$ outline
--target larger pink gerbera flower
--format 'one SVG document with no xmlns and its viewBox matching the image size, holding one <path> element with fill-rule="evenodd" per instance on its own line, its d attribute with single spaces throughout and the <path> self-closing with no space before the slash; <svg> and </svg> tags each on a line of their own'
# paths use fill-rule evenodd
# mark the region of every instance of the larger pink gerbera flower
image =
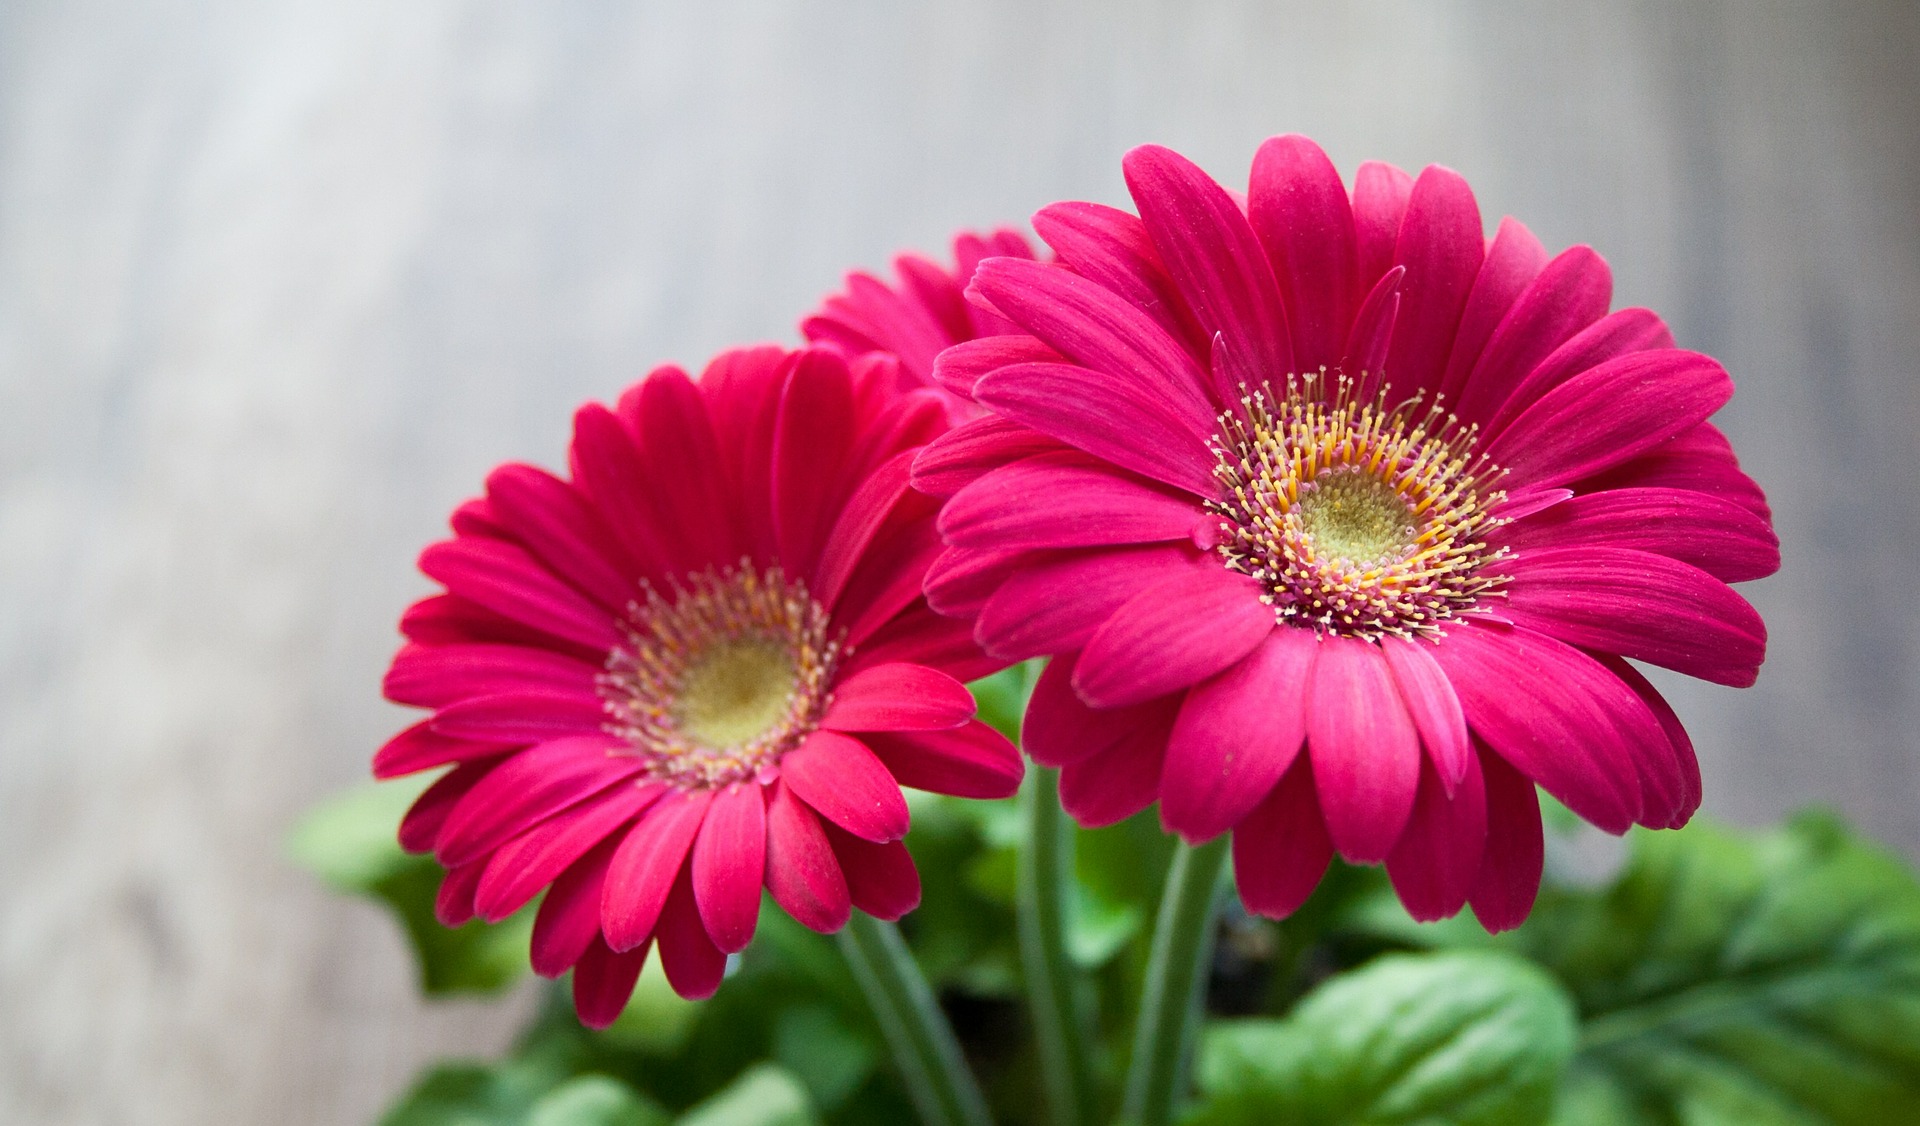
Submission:
<svg viewBox="0 0 1920 1126">
<path fill-rule="evenodd" d="M 909 821 L 900 785 L 981 798 L 1011 794 L 1022 772 L 1013 746 L 977 719 L 965 682 L 999 666 L 975 649 L 963 626 L 929 611 L 919 591 L 938 543 L 931 501 L 906 487 L 916 447 L 944 427 L 945 407 L 931 392 L 896 393 L 894 362 L 884 355 L 850 365 L 831 351 L 764 348 L 722 354 L 696 383 L 673 367 L 656 370 L 610 409 L 591 403 L 577 413 L 569 481 L 525 465 L 505 465 L 488 477 L 487 494 L 454 514 L 454 538 L 426 549 L 420 567 L 448 590 L 413 606 L 401 624 L 409 639 L 385 680 L 389 698 L 435 712 L 384 746 L 373 765 L 381 778 L 456 763 L 420 797 L 400 829 L 408 849 L 433 852 L 449 869 L 437 905 L 443 922 L 505 918 L 546 888 L 533 930 L 532 966 L 549 977 L 574 967 L 574 997 L 583 1021 L 603 1027 L 620 1012 L 652 944 L 677 992 L 705 997 L 754 932 L 763 885 L 794 918 L 821 931 L 840 928 L 852 907 L 892 920 L 918 904 L 919 880 L 902 843 Z"/>
<path fill-rule="evenodd" d="M 1239 890 L 1250 909 L 1279 916 L 1299 906 L 1335 851 L 1355 863 L 1382 863 L 1417 918 L 1448 916 L 1469 901 L 1489 928 L 1514 926 L 1531 908 L 1543 846 L 1534 782 L 1605 831 L 1685 823 L 1701 798 L 1695 755 L 1673 712 L 1625 657 L 1736 686 L 1752 683 L 1764 651 L 1763 623 L 1727 583 L 1772 573 L 1779 561 L 1765 500 L 1708 419 L 1732 390 L 1715 360 L 1676 348 L 1662 321 L 1642 308 L 1610 312 L 1608 267 L 1586 246 L 1552 256 L 1511 218 L 1487 241 L 1473 194 L 1456 173 L 1431 166 L 1416 180 L 1385 164 L 1362 165 L 1351 195 L 1323 152 L 1302 137 L 1276 137 L 1258 151 L 1244 205 L 1179 155 L 1152 146 L 1129 153 L 1124 172 L 1140 216 L 1081 202 L 1047 207 L 1034 221 L 1060 265 L 990 258 L 976 271 L 973 294 L 1031 334 L 961 344 L 939 357 L 940 374 L 1000 416 L 951 431 L 919 459 L 916 482 L 951 498 L 940 520 L 949 548 L 929 577 L 935 608 L 977 616 L 976 639 L 1006 660 L 1054 653 L 1028 713 L 1026 745 L 1035 760 L 1062 767 L 1062 802 L 1084 824 L 1110 823 L 1160 799 L 1164 824 L 1195 841 L 1232 830 Z"/>
</svg>

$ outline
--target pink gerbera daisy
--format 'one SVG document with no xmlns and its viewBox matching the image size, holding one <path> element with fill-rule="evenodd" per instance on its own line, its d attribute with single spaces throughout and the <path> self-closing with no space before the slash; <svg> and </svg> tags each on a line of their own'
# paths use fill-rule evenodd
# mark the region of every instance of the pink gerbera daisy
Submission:
<svg viewBox="0 0 1920 1126">
<path fill-rule="evenodd" d="M 919 254 L 902 254 L 894 260 L 897 284 L 890 286 L 864 270 L 847 274 L 844 292 L 829 296 L 819 309 L 804 319 L 800 328 L 810 342 L 837 350 L 851 358 L 878 352 L 898 357 L 903 387 L 934 387 L 935 361 L 940 352 L 953 344 L 995 335 L 1020 334 L 1020 328 L 991 310 L 965 300 L 965 287 L 979 262 L 991 256 L 1033 259 L 1031 245 L 1019 232 L 1003 228 L 984 235 L 963 232 L 955 237 L 952 248 L 958 270 L 950 271 Z M 980 413 L 964 387 L 950 400 L 962 416 L 973 417 Z"/>
<path fill-rule="evenodd" d="M 708 996 L 755 929 L 763 885 L 796 920 L 823 932 L 840 928 L 852 907 L 892 920 L 918 904 L 919 880 L 901 839 L 909 826 L 901 785 L 966 796 L 1003 797 L 1017 788 L 1022 766 L 1013 745 L 978 720 L 964 682 L 993 670 L 958 623 L 930 612 L 919 592 L 938 543 L 933 502 L 906 487 L 913 451 L 945 426 L 946 409 L 933 392 L 897 393 L 895 360 L 766 347 L 721 354 L 696 383 L 676 367 L 658 368 L 609 408 L 590 403 L 577 412 L 568 480 L 527 465 L 503 465 L 453 518 L 454 538 L 427 548 L 419 565 L 447 589 L 410 607 L 401 624 L 408 639 L 384 681 L 387 697 L 434 713 L 385 745 L 373 765 L 382 778 L 454 763 L 418 800 L 399 831 L 407 849 L 432 852 L 449 869 L 437 905 L 443 923 L 503 919 L 546 889 L 533 929 L 532 966 L 549 977 L 574 968 L 574 1001 L 585 1024 L 604 1027 L 622 1010 L 650 947 L 657 945 L 668 980 L 682 996 Z"/>
<path fill-rule="evenodd" d="M 1766 501 L 1709 419 L 1732 390 L 1714 359 L 1681 349 L 1651 311 L 1610 308 L 1608 267 L 1584 245 L 1553 256 L 1511 218 L 1488 241 L 1474 196 L 1459 175 L 1435 165 L 1415 179 L 1383 163 L 1362 165 L 1351 193 L 1314 143 L 1288 135 L 1259 149 L 1244 203 L 1172 151 L 1140 147 L 1123 164 L 1138 215 L 1088 203 L 1058 203 L 1034 218 L 1059 264 L 992 258 L 979 265 L 970 294 L 1030 334 L 959 344 L 938 358 L 939 376 L 998 415 L 951 431 L 920 456 L 915 483 L 950 499 L 939 521 L 949 547 L 928 577 L 934 607 L 975 617 L 977 641 L 1004 660 L 1054 655 L 1027 714 L 1026 749 L 1061 770 L 1062 803 L 1084 824 L 1107 824 L 1159 801 L 1164 824 L 1194 842 L 1232 830 L 1237 883 L 1248 908 L 1277 917 L 1299 906 L 1336 852 L 1354 863 L 1384 863 L 1402 902 L 1421 920 L 1451 915 L 1469 902 L 1489 929 L 1515 926 L 1532 906 L 1543 858 L 1535 782 L 1603 830 L 1684 824 L 1701 799 L 1696 757 L 1674 713 L 1626 657 L 1733 686 L 1753 682 L 1766 645 L 1762 620 L 1727 584 L 1772 573 L 1779 559 Z"/>
</svg>

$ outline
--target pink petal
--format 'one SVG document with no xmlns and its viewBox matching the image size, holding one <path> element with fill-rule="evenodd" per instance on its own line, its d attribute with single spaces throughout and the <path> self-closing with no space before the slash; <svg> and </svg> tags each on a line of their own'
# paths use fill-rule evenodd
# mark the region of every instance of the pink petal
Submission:
<svg viewBox="0 0 1920 1126">
<path fill-rule="evenodd" d="M 393 702 L 430 707 L 444 706 L 462 698 L 532 690 L 558 690 L 579 694 L 593 694 L 599 668 L 563 654 L 524 646 L 492 644 L 423 645 L 412 642 L 401 649 L 383 680 L 383 694 Z"/>
<path fill-rule="evenodd" d="M 1007 551 L 955 547 L 944 550 L 930 565 L 924 581 L 925 593 L 929 605 L 940 614 L 957 617 L 970 617 L 978 613 L 990 597 L 1009 577 L 1040 556 L 1023 550 Z"/>
<path fill-rule="evenodd" d="M 419 568 L 429 576 L 445 584 L 449 591 L 513 620 L 543 632 L 603 652 L 620 643 L 611 614 L 549 572 L 522 548 L 498 541 L 464 538 L 432 545 L 421 556 Z"/>
<path fill-rule="evenodd" d="M 1236 827 L 1232 840 L 1235 881 L 1243 904 L 1250 913 L 1282 919 L 1298 909 L 1317 886 L 1332 859 L 1333 848 L 1319 806 L 1310 762 L 1297 757 L 1292 767 L 1256 808 Z"/>
<path fill-rule="evenodd" d="M 1627 308 L 1604 316 L 1569 338 L 1529 371 L 1521 372 L 1514 383 L 1504 388 L 1504 401 L 1493 404 L 1491 420 L 1483 431 L 1491 439 L 1540 398 L 1568 379 L 1602 363 L 1635 352 L 1669 350 L 1675 346 L 1671 332 L 1657 315 L 1643 308 Z M 1503 381 L 1496 377 L 1489 382 L 1496 385 Z"/>
<path fill-rule="evenodd" d="M 1539 400 L 1498 436 L 1487 449 L 1488 457 L 1508 470 L 1507 488 L 1542 487 L 1568 484 L 1622 463 L 1699 424 L 1728 401 L 1733 387 L 1724 369 L 1710 357 L 1678 350 L 1629 354 L 1572 377 Z"/>
<path fill-rule="evenodd" d="M 829 351 L 814 348 L 800 353 L 783 395 L 773 435 L 773 528 L 783 564 L 790 575 L 810 577 L 837 512 L 837 487 L 854 438 L 852 388 L 845 362 Z"/>
<path fill-rule="evenodd" d="M 691 791 L 668 795 L 656 803 L 622 841 L 611 862 L 602 893 L 601 915 L 607 943 L 618 952 L 637 948 L 652 936 L 666 898 L 684 863 L 711 802 L 711 791 Z"/>
<path fill-rule="evenodd" d="M 921 599 L 925 576 L 933 561 L 946 550 L 928 511 L 923 517 L 898 523 L 883 531 L 856 568 L 834 610 L 834 619 L 846 628 L 844 644 L 857 650 L 878 630 Z M 906 499 L 903 504 L 932 504 L 931 498 L 917 497 Z"/>
<path fill-rule="evenodd" d="M 835 731 L 913 731 L 951 729 L 968 722 L 977 708 L 966 686 L 945 673 L 921 665 L 896 663 L 868 667 L 834 684 L 832 702 L 820 722 L 821 727 Z"/>
<path fill-rule="evenodd" d="M 1286 312 L 1267 257 L 1239 205 L 1222 188 L 1185 157 L 1159 146 L 1144 145 L 1127 152 L 1122 163 L 1128 188 L 1155 247 L 1205 336 L 1223 340 L 1238 382 L 1253 388 L 1295 369 Z M 1214 388 L 1222 403 L 1235 401 L 1234 385 Z"/>
<path fill-rule="evenodd" d="M 485 867 L 484 862 L 477 861 L 447 869 L 436 897 L 434 915 L 439 924 L 448 927 L 459 927 L 474 918 L 474 894 Z"/>
<path fill-rule="evenodd" d="M 380 748 L 373 758 L 372 772 L 375 779 L 390 779 L 434 767 L 476 758 L 485 758 L 500 754 L 504 748 L 497 744 L 455 739 L 432 732 L 429 721 L 422 721 L 400 732 Z"/>
<path fill-rule="evenodd" d="M 1535 550 L 1562 547 L 1629 549 L 1659 554 L 1699 568 L 1722 582 L 1748 581 L 1774 573 L 1780 566 L 1778 538 L 1765 521 L 1743 506 L 1689 489 L 1664 488 L 1627 488 L 1585 494 L 1567 500 L 1540 513 L 1495 530 L 1489 537 L 1491 544 L 1509 546 L 1524 557 Z"/>
<path fill-rule="evenodd" d="M 1384 368 L 1401 301 L 1400 287 L 1405 275 L 1405 266 L 1395 266 L 1383 275 L 1361 303 L 1353 324 L 1343 353 L 1342 368 L 1362 381 L 1362 396 L 1376 394 L 1384 378 Z"/>
<path fill-rule="evenodd" d="M 1160 785 L 1162 822 L 1191 842 L 1208 839 L 1235 826 L 1262 801 L 1299 754 L 1305 735 L 1305 698 L 1319 643 L 1311 630 L 1284 627 L 1273 629 L 1248 657 L 1190 690 L 1173 726 Z"/>
<path fill-rule="evenodd" d="M 1202 497 L 1213 497 L 1220 489 L 1214 477 L 1215 458 L 1207 443 L 1214 429 L 1213 412 L 1198 394 L 1170 397 L 1158 383 L 1144 383 L 1126 373 L 1108 374 L 1073 365 L 1033 363 L 1004 367 L 982 378 L 975 389 L 978 400 L 998 414 L 1114 464 Z"/>
<path fill-rule="evenodd" d="M 859 562 L 890 514 L 909 489 L 908 477 L 915 452 L 903 451 L 890 459 L 860 483 L 842 511 L 828 536 L 820 561 L 813 593 L 819 604 L 831 608 L 836 603 Z"/>
<path fill-rule="evenodd" d="M 591 1029 L 600 1030 L 609 1027 L 624 1010 L 645 962 L 648 947 L 621 954 L 613 951 L 597 936 L 578 960 L 573 979 L 573 995 L 575 1007 L 582 1024 Z"/>
<path fill-rule="evenodd" d="M 576 412 L 570 457 L 576 482 L 644 576 L 664 575 L 675 557 L 649 493 L 645 462 L 626 423 L 598 403 L 587 403 Z"/>
<path fill-rule="evenodd" d="M 398 842 L 408 853 L 425 853 L 433 850 L 449 815 L 457 803 L 498 765 L 498 759 L 463 763 L 434 781 L 412 804 L 400 823 L 397 833 Z"/>
<path fill-rule="evenodd" d="M 824 827 L 841 871 L 844 875 L 852 905 L 874 917 L 889 921 L 897 920 L 918 906 L 921 898 L 921 885 L 910 853 L 902 842 L 876 843 L 865 841 L 827 823 Z"/>
<path fill-rule="evenodd" d="M 1054 658 L 1039 677 L 1024 717 L 1021 744 L 1028 754 L 1041 765 L 1062 767 L 1112 747 L 1131 734 L 1152 727 L 1169 729 L 1183 698 L 1173 694 L 1132 707 L 1090 709 L 1071 686 L 1078 655 L 1071 652 Z"/>
<path fill-rule="evenodd" d="M 470 790 L 450 812 L 436 842 L 436 856 L 449 867 L 477 859 L 543 819 L 620 782 L 634 777 L 642 767 L 636 758 L 609 756 L 606 736 L 558 738 L 509 757 Z"/>
<path fill-rule="evenodd" d="M 1449 795 L 1431 763 L 1422 769 L 1417 797 L 1405 831 L 1386 860 L 1386 870 L 1401 902 L 1416 921 L 1426 922 L 1453 916 L 1465 905 L 1480 870 L 1489 832 L 1484 784 L 1478 756 L 1468 756 L 1468 769 Z"/>
<path fill-rule="evenodd" d="M 1060 796 L 1062 808 L 1084 828 L 1097 828 L 1117 823 L 1145 809 L 1157 797 L 1173 712 L 1169 707 L 1157 724 L 1134 728 L 1110 746 L 1061 767 Z"/>
<path fill-rule="evenodd" d="M 1002 367 L 1031 362 L 1058 362 L 1065 358 L 1037 339 L 1023 335 L 985 337 L 963 341 L 944 350 L 933 362 L 933 381 L 953 393 L 971 401 L 975 384 L 985 375 Z"/>
<path fill-rule="evenodd" d="M 1476 917 L 1489 932 L 1511 930 L 1526 919 L 1536 896 L 1543 868 L 1544 841 L 1538 801 L 1533 782 L 1483 745 L 1478 752 L 1485 782 L 1487 813 L 1487 837 L 1482 861 L 1468 898 Z"/>
<path fill-rule="evenodd" d="M 1415 800 L 1421 762 L 1418 739 L 1385 660 L 1376 645 L 1354 638 L 1329 635 L 1322 637 L 1306 704 L 1306 730 L 1317 793 L 1331 838 L 1343 857 L 1354 863 L 1372 864 L 1384 860 L 1405 828 Z"/>
<path fill-rule="evenodd" d="M 865 668 L 898 661 L 923 664 L 944 669 L 961 681 L 977 680 L 1004 667 L 1005 662 L 985 656 L 973 641 L 969 622 L 946 617 L 934 612 L 922 600 L 911 605 L 869 636 L 851 656 L 842 670 L 849 674 Z"/>
<path fill-rule="evenodd" d="M 665 527 L 672 530 L 670 542 L 684 572 L 734 563 L 746 548 L 729 519 L 737 507 L 720 468 L 724 463 L 702 393 L 678 367 L 655 371 L 641 384 L 639 408 L 640 449 L 654 503 Z"/>
<path fill-rule="evenodd" d="M 1248 194 L 1248 219 L 1266 251 L 1286 307 L 1296 371 L 1311 371 L 1338 364 L 1360 293 L 1354 220 L 1347 192 L 1334 165 L 1319 146 L 1306 137 L 1291 133 L 1264 141 L 1254 158 Z"/>
<path fill-rule="evenodd" d="M 1393 266 L 1395 252 L 1414 181 L 1406 172 L 1390 164 L 1370 161 L 1361 164 L 1356 172 L 1353 191 L 1353 205 L 1359 285 L 1369 286 Z"/>
<path fill-rule="evenodd" d="M 1002 658 L 1016 660 L 1083 648 L 1095 630 L 1138 592 L 1172 577 L 1216 564 L 1207 556 L 1197 554 L 1189 543 L 1078 552 L 1032 562 L 1005 580 L 980 611 L 975 633 L 984 649 Z"/>
<path fill-rule="evenodd" d="M 1138 703 L 1194 684 L 1222 670 L 1252 650 L 1275 627 L 1272 609 L 1260 600 L 1262 589 L 1255 580 L 1214 566 L 1165 579 L 1132 598 L 1092 635 L 1078 662 L 1073 687 L 1095 708 Z"/>
<path fill-rule="evenodd" d="M 1018 749 L 997 731 L 980 720 L 972 720 L 954 730 L 901 733 L 876 733 L 862 737 L 900 786 L 965 798 L 998 799 L 1016 793 L 1023 775 L 1023 763 Z"/>
<path fill-rule="evenodd" d="M 491 509 L 541 563 L 607 608 L 618 612 L 634 597 L 641 572 L 588 502 L 574 487 L 540 469 L 528 465 L 508 464 L 495 469 L 486 480 Z"/>
<path fill-rule="evenodd" d="M 486 863 L 475 897 L 475 912 L 492 923 L 500 921 L 517 911 L 588 852 L 628 824 L 663 793 L 663 788 L 654 783 L 614 787 L 594 801 L 586 802 L 539 823 L 497 849 Z"/>
<path fill-rule="evenodd" d="M 1566 343 L 1606 314 L 1612 291 L 1612 277 L 1606 262 L 1589 247 L 1575 246 L 1552 259 L 1514 303 L 1475 362 L 1458 398 L 1458 409 L 1462 417 L 1483 422 L 1492 418 L 1537 367 Z"/>
<path fill-rule="evenodd" d="M 1173 340 L 1204 339 L 1191 321 L 1191 314 L 1155 250 L 1145 224 L 1138 217 L 1120 210 L 1095 203 L 1065 202 L 1047 206 L 1032 217 L 1035 231 L 1073 272 L 1117 294 L 1156 322 Z"/>
<path fill-rule="evenodd" d="M 1457 785 L 1470 769 L 1473 756 L 1464 715 L 1457 697 L 1428 645 L 1396 637 L 1385 637 L 1379 642 L 1405 707 L 1437 771 L 1445 796 L 1452 799 Z"/>
<path fill-rule="evenodd" d="M 662 967 L 669 984 L 679 996 L 691 1000 L 706 999 L 716 991 L 725 973 L 727 956 L 710 938 L 696 902 L 690 875 L 683 869 L 676 879 L 660 914 L 656 937 Z"/>
<path fill-rule="evenodd" d="M 1485 241 L 1477 204 L 1465 180 L 1451 170 L 1434 164 L 1422 171 L 1409 196 L 1393 260 L 1407 268 L 1394 335 L 1385 366 L 1386 378 L 1404 395 L 1419 389 L 1438 391 L 1461 315 L 1483 259 Z"/>
<path fill-rule="evenodd" d="M 1121 296 L 1062 267 L 1012 259 L 991 259 L 983 262 L 972 283 L 996 308 L 1073 362 L 1096 371 L 1127 377 L 1137 385 L 1160 387 L 1169 398 L 1201 395 L 1208 385 L 1205 373 L 1179 340 L 1149 316 Z"/>
<path fill-rule="evenodd" d="M 766 865 L 766 885 L 775 902 L 797 921 L 815 931 L 830 934 L 846 924 L 850 909 L 848 885 L 820 820 L 786 785 L 775 783 L 767 812 L 768 855 Z"/>
<path fill-rule="evenodd" d="M 694 898 L 712 944 L 729 954 L 747 947 L 756 927 L 767 852 L 766 814 L 763 787 L 754 781 L 733 784 L 717 792 L 694 844 L 689 868 Z"/>
<path fill-rule="evenodd" d="M 530 963 L 536 974 L 553 979 L 575 964 L 600 936 L 600 907 L 606 871 L 621 838 L 617 835 L 608 838 L 558 876 L 541 901 L 534 923 L 530 946 Z"/>
<path fill-rule="evenodd" d="M 1528 285 L 1536 279 L 1549 259 L 1539 240 L 1520 222 L 1508 216 L 1502 219 L 1487 251 L 1461 314 L 1439 390 L 1451 400 L 1459 401 L 1470 372 L 1474 371 L 1488 342 Z"/>
<path fill-rule="evenodd" d="M 1695 567 L 1643 551 L 1598 547 L 1537 548 L 1514 557 L 1510 563 L 1513 576 L 1502 613 L 1513 621 L 1580 647 L 1621 654 L 1736 688 L 1752 685 L 1765 654 L 1766 628 L 1758 613 L 1730 587 Z"/>
<path fill-rule="evenodd" d="M 1686 824 L 1701 803 L 1702 781 L 1699 766 L 1691 740 L 1671 706 L 1642 674 L 1623 658 L 1602 656 L 1600 661 L 1638 695 L 1655 717 L 1666 739 L 1666 747 L 1651 747 L 1642 760 L 1642 785 L 1652 787 L 1667 803 L 1658 809 L 1650 796 L 1641 823 L 1653 828 L 1679 828 Z"/>
<path fill-rule="evenodd" d="M 523 744 L 576 736 L 599 735 L 607 718 L 602 700 L 591 692 L 528 691 L 509 694 L 477 696 L 459 701 L 437 711 L 431 722 L 433 731 L 446 736 L 502 744 Z"/>
<path fill-rule="evenodd" d="M 998 550 L 1112 545 L 1187 539 L 1201 513 L 1191 497 L 1127 477 L 1100 461 L 1077 451 L 1035 455 L 988 473 L 955 495 L 939 516 L 939 529 L 950 544 Z"/>
<path fill-rule="evenodd" d="M 1543 635 L 1521 628 L 1499 628 L 1467 623 L 1450 630 L 1434 652 L 1457 694 L 1471 730 L 1496 753 L 1606 833 L 1622 833 L 1640 816 L 1641 796 L 1634 756 L 1623 743 L 1662 737 L 1648 709 L 1612 674 L 1581 652 Z"/>
<path fill-rule="evenodd" d="M 1038 453 L 1056 452 L 1064 449 L 1061 443 L 1008 420 L 989 415 L 962 424 L 931 442 L 916 456 L 911 473 L 911 484 L 918 491 L 941 497 L 951 496 L 989 471 Z"/>
<path fill-rule="evenodd" d="M 605 651 L 556 638 L 549 634 L 508 619 L 467 599 L 451 594 L 442 594 L 420 599 L 406 608 L 400 622 L 400 631 L 409 641 L 435 647 L 478 643 L 511 645 L 567 654 L 598 666 L 604 660 Z"/>
<path fill-rule="evenodd" d="M 1771 509 L 1758 485 L 1741 471 L 1727 439 L 1712 423 L 1703 423 L 1644 454 L 1581 483 L 1582 491 L 1591 492 L 1636 488 L 1671 488 L 1693 490 L 1743 507 L 1763 521 L 1771 521 Z"/>
<path fill-rule="evenodd" d="M 858 836 L 878 842 L 901 839 L 907 833 L 909 818 L 907 806 L 894 777 L 864 743 L 832 731 L 818 730 L 780 760 L 781 777 L 794 794 L 827 819 Z"/>
</svg>

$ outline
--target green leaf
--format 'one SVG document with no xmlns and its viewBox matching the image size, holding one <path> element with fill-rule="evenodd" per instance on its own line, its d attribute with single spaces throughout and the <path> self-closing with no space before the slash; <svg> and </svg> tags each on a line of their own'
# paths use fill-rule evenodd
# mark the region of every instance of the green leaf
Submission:
<svg viewBox="0 0 1920 1126">
<path fill-rule="evenodd" d="M 671 1119 L 663 1109 L 639 1096 L 619 1081 L 605 1075 L 583 1075 L 557 1086 L 534 1104 L 526 1118 L 526 1126 L 667 1126 Z"/>
<path fill-rule="evenodd" d="M 1920 887 L 1905 864 L 1857 839 L 1829 815 L 1805 814 L 1773 833 L 1749 836 L 1700 822 L 1678 833 L 1635 833 L 1627 867 L 1615 885 L 1594 894 L 1553 890 L 1511 942 L 1560 976 L 1578 999 L 1584 1019 L 1580 1053 L 1555 1123 L 1884 1123 L 1909 1120 L 1920 1103 Z"/>
<path fill-rule="evenodd" d="M 442 926 L 434 916 L 434 902 L 444 872 L 431 857 L 406 854 L 395 838 L 401 817 L 432 777 L 418 777 L 356 788 L 311 810 L 289 837 L 288 848 L 293 859 L 338 890 L 379 901 L 393 913 L 404 928 L 417 956 L 422 990 L 429 995 L 497 992 L 521 977 L 528 969 L 527 950 L 534 912 L 530 906 L 496 926 L 475 920 L 455 929 Z"/>
<path fill-rule="evenodd" d="M 1521 960 L 1488 951 L 1388 956 L 1331 980 L 1307 996 L 1287 1019 L 1224 1022 L 1209 1029 L 1202 1042 L 1198 1078 L 1204 1102 L 1188 1120 L 1190 1126 L 1256 1126 L 1279 1121 L 1378 1126 L 1421 1123 L 1493 1126 L 1542 1121 L 1576 1042 L 1571 1001 L 1546 975 Z"/>
<path fill-rule="evenodd" d="M 993 726 L 1010 739 L 1018 741 L 1021 724 L 1027 704 L 1041 667 L 1041 662 L 1030 661 L 1010 667 L 992 675 L 973 682 L 969 686 L 976 700 L 979 718 Z"/>
<path fill-rule="evenodd" d="M 748 1070 L 721 1091 L 692 1109 L 679 1119 L 680 1126 L 815 1126 L 818 1121 L 807 1099 L 806 1091 L 795 1077 L 777 1065 L 763 1064 Z"/>
</svg>

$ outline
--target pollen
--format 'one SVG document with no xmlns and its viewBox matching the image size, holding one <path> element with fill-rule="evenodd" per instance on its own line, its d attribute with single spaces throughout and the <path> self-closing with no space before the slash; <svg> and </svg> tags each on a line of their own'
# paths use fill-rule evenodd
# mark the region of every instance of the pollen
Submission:
<svg viewBox="0 0 1920 1126">
<path fill-rule="evenodd" d="M 622 629 L 626 642 L 613 650 L 597 683 L 609 718 L 607 728 L 647 762 L 649 776 L 686 789 L 708 789 L 757 777 L 812 732 L 830 700 L 829 688 L 844 646 L 831 634 L 829 616 L 798 580 L 789 580 L 778 566 L 760 570 L 745 559 L 736 567 L 698 573 L 672 584 L 666 595 L 648 583 L 643 599 L 630 603 Z"/>
<path fill-rule="evenodd" d="M 1215 548 L 1229 569 L 1257 579 L 1280 622 L 1361 638 L 1440 636 L 1447 621 L 1484 607 L 1506 579 L 1485 566 L 1501 553 L 1488 550 L 1484 534 L 1499 521 L 1488 514 L 1506 495 L 1495 487 L 1504 472 L 1474 452 L 1478 431 L 1419 394 L 1390 405 L 1389 388 L 1367 401 L 1355 396 L 1356 380 L 1324 371 L 1287 378 L 1284 396 L 1243 389 L 1240 412 L 1223 412 L 1213 444 L 1222 497 L 1207 506 L 1220 520 Z"/>
</svg>

